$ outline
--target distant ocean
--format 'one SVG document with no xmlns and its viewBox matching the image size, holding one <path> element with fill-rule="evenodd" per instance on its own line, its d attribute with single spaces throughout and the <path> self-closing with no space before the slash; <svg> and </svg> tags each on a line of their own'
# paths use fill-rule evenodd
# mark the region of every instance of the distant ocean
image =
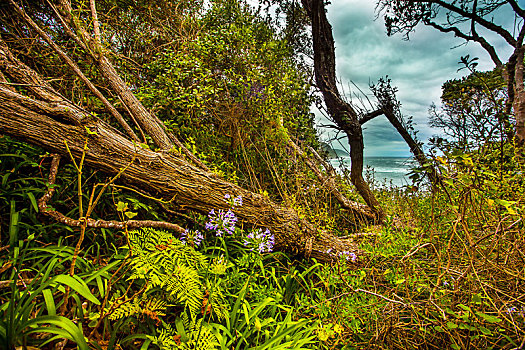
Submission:
<svg viewBox="0 0 525 350">
<path fill-rule="evenodd" d="M 399 186 L 406 185 L 411 183 L 408 177 L 408 173 L 410 172 L 410 168 L 414 166 L 414 159 L 410 157 L 365 157 L 364 159 L 365 167 L 363 173 L 364 176 L 372 177 L 376 183 L 389 185 L 391 183 L 394 185 Z M 344 167 L 349 169 L 351 163 L 349 157 L 332 158 L 330 162 L 335 168 L 339 167 L 341 160 Z"/>
</svg>

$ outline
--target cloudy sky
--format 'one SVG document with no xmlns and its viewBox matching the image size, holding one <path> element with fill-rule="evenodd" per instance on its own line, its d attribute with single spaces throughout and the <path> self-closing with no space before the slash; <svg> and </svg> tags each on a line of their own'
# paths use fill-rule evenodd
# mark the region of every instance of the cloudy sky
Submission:
<svg viewBox="0 0 525 350">
<path fill-rule="evenodd" d="M 464 42 L 450 34 L 443 34 L 433 29 L 420 26 L 411 35 L 409 41 L 405 41 L 401 35 L 387 37 L 382 19 L 375 20 L 374 8 L 375 0 L 334 0 L 328 7 L 328 16 L 333 28 L 336 48 L 336 67 L 343 87 L 347 87 L 352 82 L 368 93 L 369 82 L 375 82 L 381 77 L 388 75 L 399 89 L 398 97 L 402 104 L 402 114 L 413 116 L 419 133 L 418 138 L 423 141 L 440 131 L 432 129 L 428 126 L 428 109 L 432 102 L 439 106 L 442 85 L 446 80 L 460 77 L 466 73 L 464 69 L 458 73 L 460 57 L 468 54 L 472 57 L 479 57 L 479 70 L 488 70 L 493 68 L 490 58 L 477 44 L 460 45 Z M 381 116 L 365 125 L 364 135 L 365 139 L 365 156 L 410 156 L 409 149 L 393 127 Z M 492 41 L 499 50 L 501 59 L 506 60 L 511 52 L 501 41 Z M 514 19 L 509 10 L 499 15 L 507 27 L 512 25 Z M 525 0 L 520 0 L 520 5 L 524 5 Z"/>
</svg>

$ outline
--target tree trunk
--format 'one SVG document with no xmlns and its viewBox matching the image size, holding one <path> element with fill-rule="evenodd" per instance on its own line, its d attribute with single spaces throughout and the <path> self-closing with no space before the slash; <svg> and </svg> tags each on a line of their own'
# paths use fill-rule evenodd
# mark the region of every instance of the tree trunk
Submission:
<svg viewBox="0 0 525 350">
<path fill-rule="evenodd" d="M 415 140 L 407 129 L 396 116 L 394 112 L 390 109 L 385 109 L 384 112 L 385 116 L 393 126 L 403 138 L 409 147 L 412 153 L 422 168 L 423 167 L 425 170 L 425 172 L 434 189 L 440 184 L 440 179 L 439 175 L 436 170 L 433 166 L 428 164 L 428 160 L 423 151 L 419 143 Z"/>
<path fill-rule="evenodd" d="M 351 169 L 350 179 L 359 193 L 367 204 L 374 212 L 378 221 L 382 221 L 384 217 L 384 212 L 362 175 L 363 169 L 363 153 L 364 145 L 361 125 L 356 111 L 346 102 L 341 98 L 337 86 L 335 70 L 335 49 L 331 26 L 328 21 L 323 0 L 302 0 L 302 4 L 311 19 L 314 55 L 314 68 L 316 83 L 322 94 L 330 116 L 340 129 L 346 133 L 350 147 Z"/>
<path fill-rule="evenodd" d="M 351 200 L 341 192 L 336 181 L 336 175 L 334 169 L 329 169 L 328 165 L 323 164 L 326 172 L 324 173 L 319 169 L 319 165 L 316 163 L 322 163 L 324 162 L 320 156 L 313 149 L 311 150 L 318 162 L 314 162 L 293 140 L 288 139 L 288 148 L 299 155 L 317 178 L 321 186 L 329 191 L 339 203 L 341 207 L 350 213 L 354 218 L 354 222 L 374 222 L 376 217 L 373 211 L 365 205 Z"/>
<path fill-rule="evenodd" d="M 515 62 L 513 62 L 514 74 L 514 78 L 513 87 L 514 91 L 513 98 L 513 107 L 516 123 L 516 133 L 515 131 L 516 144 L 521 147 L 525 146 L 525 89 L 523 76 L 524 72 L 524 57 L 525 47 L 522 46 L 515 50 Z"/>
</svg>

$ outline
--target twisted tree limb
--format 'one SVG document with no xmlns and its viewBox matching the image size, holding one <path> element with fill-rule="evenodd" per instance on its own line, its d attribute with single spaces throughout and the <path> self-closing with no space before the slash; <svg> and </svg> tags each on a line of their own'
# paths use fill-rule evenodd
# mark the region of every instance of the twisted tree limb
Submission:
<svg viewBox="0 0 525 350">
<path fill-rule="evenodd" d="M 162 229 L 172 230 L 180 234 L 186 230 L 178 225 L 173 223 L 147 220 L 138 220 L 118 221 L 87 218 L 75 219 L 68 217 L 61 213 L 49 207 L 48 203 L 52 197 L 55 191 L 55 183 L 60 160 L 60 155 L 54 155 L 52 161 L 48 181 L 48 190 L 43 197 L 38 200 L 38 207 L 40 212 L 65 225 L 73 227 L 80 227 L 85 223 L 87 227 L 96 228 L 107 228 L 123 230 L 126 229 L 143 228 L 148 227 Z"/>
<path fill-rule="evenodd" d="M 382 221 L 385 215 L 380 205 L 362 175 L 364 165 L 363 158 L 364 145 L 361 125 L 358 114 L 350 104 L 344 101 L 338 90 L 335 69 L 335 49 L 331 26 L 327 19 L 324 0 L 302 0 L 303 6 L 311 20 L 314 56 L 314 69 L 316 84 L 323 96 L 329 115 L 338 127 L 346 133 L 349 144 L 351 163 L 350 179 L 361 196 L 374 213 L 377 221 Z"/>
</svg>

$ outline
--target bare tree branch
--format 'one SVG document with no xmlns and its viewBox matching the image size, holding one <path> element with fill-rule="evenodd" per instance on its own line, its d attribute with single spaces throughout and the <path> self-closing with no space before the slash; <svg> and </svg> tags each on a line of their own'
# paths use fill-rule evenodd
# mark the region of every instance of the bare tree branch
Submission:
<svg viewBox="0 0 525 350">
<path fill-rule="evenodd" d="M 363 116 L 359 119 L 359 123 L 362 125 L 371 120 L 385 113 L 380 109 L 378 109 Z"/>
<path fill-rule="evenodd" d="M 520 7 L 518 3 L 514 0 L 507 0 L 512 7 L 514 11 L 515 12 L 521 17 L 525 19 L 525 10 Z"/>
<path fill-rule="evenodd" d="M 425 21 L 425 25 L 426 24 L 444 33 L 453 32 L 455 36 L 464 39 L 468 41 L 474 41 L 479 43 L 487 52 L 496 66 L 497 67 L 501 67 L 502 63 L 497 54 L 494 47 L 487 42 L 486 39 L 476 34 L 474 35 L 468 35 L 462 32 L 459 28 L 455 27 L 450 27 L 446 28 L 434 22 L 430 21 Z"/>
<path fill-rule="evenodd" d="M 89 1 L 90 5 L 91 15 L 92 16 L 94 32 L 94 39 L 95 45 L 99 51 L 102 51 L 101 42 L 100 30 L 99 26 L 98 17 L 96 9 L 95 0 L 91 0 Z"/>
<path fill-rule="evenodd" d="M 140 142 L 140 141 L 132 129 L 116 109 L 84 74 L 68 55 L 63 51 L 58 46 L 24 11 L 14 0 L 9 0 L 11 4 L 15 9 L 15 10 L 31 28 L 39 34 L 41 38 L 45 40 L 73 71 L 84 83 L 95 96 L 100 99 L 103 104 L 124 129 L 135 141 Z"/>
<path fill-rule="evenodd" d="M 56 177 L 60 160 L 60 155 L 54 155 L 52 162 L 48 181 L 49 185 L 48 191 L 44 195 L 38 202 L 39 211 L 59 222 L 72 227 L 80 227 L 85 224 L 86 227 L 97 228 L 125 229 L 142 228 L 148 227 L 162 229 L 172 230 L 180 234 L 185 233 L 185 229 L 178 225 L 173 223 L 147 220 L 130 220 L 122 222 L 112 220 L 110 221 L 99 219 L 86 218 L 76 219 L 70 218 L 55 210 L 48 206 L 48 203 L 52 196 L 55 190 L 55 186 Z"/>
<path fill-rule="evenodd" d="M 502 27 L 491 22 L 476 14 L 473 14 L 463 9 L 452 4 L 450 4 L 442 0 L 409 0 L 415 3 L 429 3 L 436 4 L 448 10 L 466 18 L 476 21 L 479 24 L 487 29 L 496 33 L 499 35 L 512 46 L 515 47 L 516 45 L 516 41 L 510 33 Z"/>
</svg>

